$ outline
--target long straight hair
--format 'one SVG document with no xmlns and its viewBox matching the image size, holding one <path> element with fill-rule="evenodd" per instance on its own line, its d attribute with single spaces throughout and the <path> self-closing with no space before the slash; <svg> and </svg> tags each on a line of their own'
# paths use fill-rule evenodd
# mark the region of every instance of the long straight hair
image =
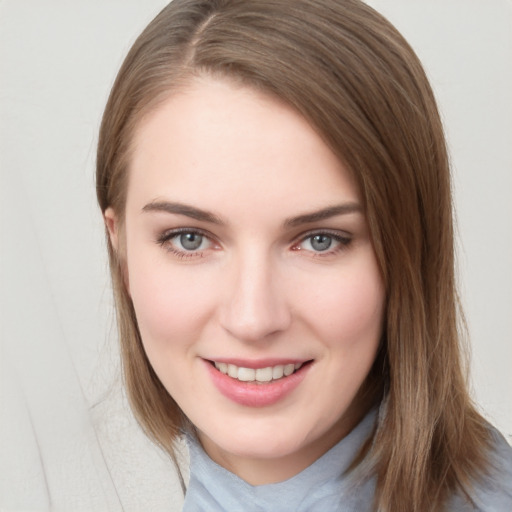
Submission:
<svg viewBox="0 0 512 512">
<path fill-rule="evenodd" d="M 471 494 L 471 484 L 486 472 L 489 437 L 486 423 L 476 411 L 468 394 L 459 336 L 461 332 L 454 273 L 454 251 L 449 163 L 441 121 L 430 85 L 415 53 L 391 24 L 371 8 L 357 0 L 175 0 L 158 15 L 136 41 L 122 65 L 110 95 L 101 126 L 97 158 L 97 195 L 102 212 L 110 206 L 123 221 L 133 136 L 141 119 L 194 77 L 208 75 L 238 82 L 283 100 L 308 120 L 356 179 L 362 194 L 372 240 L 386 288 L 386 314 L 381 348 L 369 378 L 386 403 L 371 442 L 362 457 L 377 479 L 375 510 L 390 512 L 440 511 L 453 492 Z M 175 441 L 187 426 L 187 419 L 154 373 L 144 352 L 132 304 L 123 280 L 123 250 L 115 252 L 107 236 L 126 386 L 134 412 L 147 434 L 174 458 Z"/>
</svg>

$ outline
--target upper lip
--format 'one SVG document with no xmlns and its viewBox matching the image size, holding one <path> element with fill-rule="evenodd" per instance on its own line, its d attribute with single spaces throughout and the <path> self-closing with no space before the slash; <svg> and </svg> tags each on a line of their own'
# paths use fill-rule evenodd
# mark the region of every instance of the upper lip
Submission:
<svg viewBox="0 0 512 512">
<path fill-rule="evenodd" d="M 257 369 L 278 366 L 278 365 L 297 364 L 304 364 L 312 359 L 296 358 L 275 358 L 253 359 L 229 358 L 222 357 L 216 358 L 215 357 L 206 359 L 207 361 L 219 363 L 233 364 L 238 367 Z"/>
</svg>

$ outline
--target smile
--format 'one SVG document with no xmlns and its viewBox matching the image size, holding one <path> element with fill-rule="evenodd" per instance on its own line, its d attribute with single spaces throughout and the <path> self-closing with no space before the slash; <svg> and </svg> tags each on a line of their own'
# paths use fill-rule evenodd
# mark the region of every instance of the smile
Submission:
<svg viewBox="0 0 512 512">
<path fill-rule="evenodd" d="M 289 376 L 302 367 L 303 363 L 293 363 L 282 365 L 269 366 L 264 368 L 252 369 L 254 368 L 240 367 L 235 365 L 222 362 L 213 362 L 216 369 L 225 375 L 243 382 L 251 382 L 266 383 L 277 380 Z"/>
<path fill-rule="evenodd" d="M 263 407 L 270 406 L 285 399 L 295 391 L 300 385 L 313 366 L 315 360 L 289 361 L 247 361 L 241 360 L 219 361 L 203 359 L 206 368 L 215 387 L 224 397 L 237 404 L 250 407 Z"/>
</svg>

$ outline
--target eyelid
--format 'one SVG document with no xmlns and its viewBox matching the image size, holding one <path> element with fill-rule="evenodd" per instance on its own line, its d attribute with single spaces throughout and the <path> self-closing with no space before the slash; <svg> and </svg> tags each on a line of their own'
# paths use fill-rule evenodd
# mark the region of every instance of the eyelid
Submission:
<svg viewBox="0 0 512 512">
<path fill-rule="evenodd" d="M 200 228 L 192 227 L 181 227 L 179 228 L 175 228 L 169 229 L 164 231 L 158 235 L 156 241 L 160 243 L 164 243 L 169 240 L 178 235 L 185 233 L 192 233 L 197 234 L 203 236 L 207 238 L 212 242 L 216 239 L 212 234 L 205 230 Z"/>
<path fill-rule="evenodd" d="M 166 230 L 159 234 L 156 238 L 155 242 L 171 254 L 181 259 L 192 258 L 203 258 L 208 251 L 218 249 L 220 245 L 214 236 L 209 232 L 203 229 L 194 227 L 180 227 Z M 191 251 L 184 250 L 177 247 L 170 243 L 173 238 L 186 233 L 196 234 L 205 238 L 210 242 L 210 246 L 203 250 Z"/>
<path fill-rule="evenodd" d="M 337 229 L 321 228 L 316 229 L 312 229 L 302 233 L 294 238 L 294 243 L 301 242 L 308 238 L 318 235 L 325 235 L 330 236 L 338 240 L 345 240 L 347 241 L 352 239 L 353 235 L 346 231 Z"/>
<path fill-rule="evenodd" d="M 334 239 L 339 245 L 333 249 L 329 249 L 325 251 L 310 251 L 315 257 L 331 255 L 346 248 L 353 241 L 353 235 L 343 230 L 327 229 L 317 228 L 319 229 L 312 229 L 297 236 L 292 244 L 292 250 L 302 250 L 298 246 L 310 238 L 320 235 L 325 235 Z"/>
<path fill-rule="evenodd" d="M 157 235 L 155 242 L 165 248 L 170 252 L 183 257 L 203 256 L 206 251 L 214 249 L 218 249 L 220 245 L 215 236 L 208 231 L 201 228 L 193 227 L 180 227 L 166 230 Z M 343 230 L 324 228 L 311 229 L 296 236 L 291 242 L 292 246 L 292 250 L 301 250 L 298 246 L 308 239 L 318 235 L 324 235 L 333 238 L 338 244 L 334 249 L 330 249 L 323 251 L 316 251 L 306 250 L 317 256 L 327 256 L 344 249 L 353 241 L 353 234 Z M 192 251 L 181 250 L 167 243 L 171 240 L 182 233 L 193 233 L 207 238 L 211 246 L 204 250 Z"/>
</svg>

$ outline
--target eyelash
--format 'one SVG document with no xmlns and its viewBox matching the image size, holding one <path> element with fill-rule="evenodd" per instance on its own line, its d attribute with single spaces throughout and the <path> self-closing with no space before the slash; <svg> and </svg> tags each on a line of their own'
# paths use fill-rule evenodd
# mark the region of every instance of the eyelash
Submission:
<svg viewBox="0 0 512 512">
<path fill-rule="evenodd" d="M 352 242 L 352 237 L 347 234 L 342 235 L 339 231 L 323 230 L 315 230 L 302 234 L 297 242 L 292 245 L 292 250 L 299 251 L 303 250 L 299 246 L 308 240 L 318 236 L 326 236 L 339 244 L 332 249 L 329 248 L 324 251 L 311 251 L 314 258 L 328 257 L 338 253 L 347 249 Z"/>
<path fill-rule="evenodd" d="M 211 243 L 212 236 L 199 229 L 193 228 L 180 228 L 164 232 L 157 238 L 156 242 L 168 252 L 181 259 L 203 257 L 205 251 L 190 251 L 177 249 L 170 243 L 172 239 L 184 234 L 188 234 L 197 235 L 207 239 Z"/>
<path fill-rule="evenodd" d="M 197 235 L 207 239 L 212 244 L 213 237 L 209 234 L 201 230 L 194 228 L 180 228 L 164 232 L 157 238 L 156 243 L 163 247 L 167 251 L 180 259 L 193 258 L 203 258 L 204 254 L 209 248 L 197 251 L 193 250 L 190 251 L 177 249 L 170 241 L 179 236 L 185 234 Z M 352 237 L 348 235 L 341 235 L 338 231 L 322 230 L 315 230 L 300 235 L 300 238 L 292 245 L 291 250 L 296 251 L 301 251 L 305 249 L 298 247 L 308 240 L 318 236 L 324 236 L 329 238 L 338 244 L 333 250 L 329 248 L 324 251 L 311 251 L 312 257 L 317 258 L 328 257 L 347 249 L 352 242 Z"/>
</svg>

